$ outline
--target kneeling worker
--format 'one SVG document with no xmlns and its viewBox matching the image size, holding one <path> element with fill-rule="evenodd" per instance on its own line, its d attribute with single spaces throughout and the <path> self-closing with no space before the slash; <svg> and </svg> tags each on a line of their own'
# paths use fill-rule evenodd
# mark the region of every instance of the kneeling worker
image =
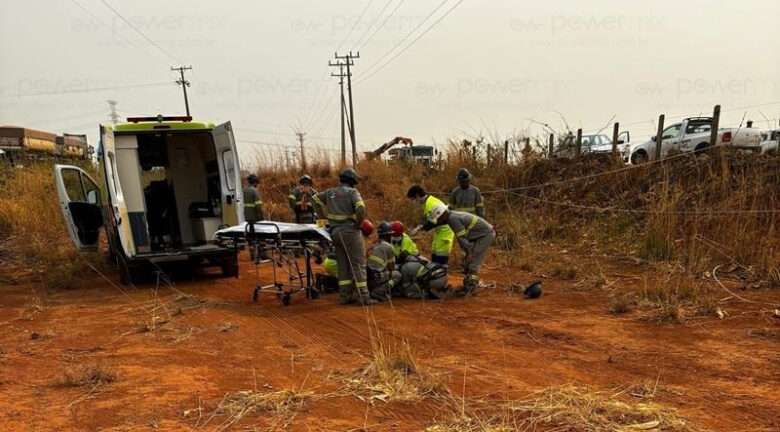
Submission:
<svg viewBox="0 0 780 432">
<path fill-rule="evenodd" d="M 446 206 L 442 205 L 434 208 L 430 214 L 430 221 L 437 225 L 448 225 L 455 233 L 459 244 L 466 255 L 464 260 L 465 270 L 463 285 L 465 294 L 470 294 L 479 286 L 479 271 L 490 247 L 495 239 L 495 228 L 482 218 L 472 214 L 448 210 Z"/>
<path fill-rule="evenodd" d="M 420 257 L 410 256 L 402 266 L 401 269 L 402 280 L 394 295 L 403 296 L 407 298 L 422 299 L 428 297 L 441 298 L 446 295 L 448 282 L 447 272 L 446 268 L 438 264 L 427 261 Z"/>
<path fill-rule="evenodd" d="M 371 297 L 376 300 L 381 301 L 385 301 L 391 296 L 393 288 L 401 279 L 401 273 L 395 270 L 395 258 L 393 247 L 390 243 L 392 232 L 390 224 L 386 222 L 381 222 L 377 229 L 378 239 L 377 243 L 373 246 L 368 259 L 368 285 Z"/>
<path fill-rule="evenodd" d="M 340 300 L 342 304 L 352 303 L 356 300 L 366 306 L 377 302 L 370 298 L 366 279 L 366 257 L 364 240 L 360 228 L 366 216 L 366 208 L 361 196 L 355 187 L 359 181 L 359 176 L 353 168 L 346 168 L 339 175 L 340 185 L 313 196 L 312 200 L 326 212 L 330 227 L 330 231 L 336 254 L 336 259 L 338 267 Z"/>
<path fill-rule="evenodd" d="M 405 228 L 402 222 L 398 221 L 393 221 L 390 225 L 392 233 L 391 242 L 396 262 L 399 265 L 404 263 L 408 257 L 415 257 L 419 256 L 419 251 L 416 244 L 412 238 L 405 232 Z"/>
</svg>

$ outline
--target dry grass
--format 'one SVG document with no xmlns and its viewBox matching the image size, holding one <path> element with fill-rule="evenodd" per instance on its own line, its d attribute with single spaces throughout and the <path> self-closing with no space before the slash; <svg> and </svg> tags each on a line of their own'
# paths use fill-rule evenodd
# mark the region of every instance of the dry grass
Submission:
<svg viewBox="0 0 780 432">
<path fill-rule="evenodd" d="M 53 385 L 60 387 L 80 387 L 87 386 L 94 387 L 109 384 L 115 381 L 117 377 L 116 373 L 113 369 L 101 364 L 89 364 L 85 365 L 80 365 L 66 368 L 62 375 L 54 380 Z"/>
<path fill-rule="evenodd" d="M 677 271 L 672 271 L 652 283 L 645 279 L 645 284 L 639 296 L 639 306 L 648 311 L 646 318 L 661 322 L 682 323 L 691 318 L 703 316 L 714 316 L 719 310 L 714 290 L 706 281 L 697 279 L 686 273 Z"/>
<path fill-rule="evenodd" d="M 199 415 L 196 426 L 205 428 L 216 418 L 223 418 L 221 423 L 216 428 L 217 432 L 229 429 L 238 423 L 247 415 L 265 414 L 269 415 L 270 430 L 282 430 L 287 428 L 293 421 L 297 413 L 303 409 L 307 401 L 313 396 L 312 392 L 289 390 L 262 392 L 255 390 L 248 390 L 226 394 L 208 418 L 204 422 L 201 416 L 202 409 L 189 410 L 185 415 L 186 416 L 195 410 Z"/>
<path fill-rule="evenodd" d="M 489 432 L 549 430 L 554 431 L 589 432 L 634 432 L 643 431 L 692 432 L 700 430 L 678 415 L 675 410 L 656 403 L 642 402 L 625 398 L 623 393 L 611 394 L 574 386 L 565 386 L 545 389 L 522 400 L 494 403 L 487 401 L 480 401 L 468 411 L 460 410 L 451 420 L 430 426 L 426 432 Z"/>
</svg>

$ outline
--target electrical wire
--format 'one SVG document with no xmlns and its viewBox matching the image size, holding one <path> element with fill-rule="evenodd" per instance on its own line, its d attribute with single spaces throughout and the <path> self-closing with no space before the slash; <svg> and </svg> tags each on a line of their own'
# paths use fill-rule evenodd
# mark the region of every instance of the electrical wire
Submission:
<svg viewBox="0 0 780 432">
<path fill-rule="evenodd" d="M 374 0 L 369 0 L 356 21 L 355 22 L 348 33 L 337 47 L 336 49 L 337 53 L 349 38 L 360 23 L 369 9 Z"/>
<path fill-rule="evenodd" d="M 395 14 L 405 2 L 407 0 L 400 0 L 399 2 L 391 12 L 385 19 L 363 43 L 358 45 L 358 51 L 362 49 L 371 42 L 376 34 L 382 29 L 386 26 L 389 21 Z"/>
<path fill-rule="evenodd" d="M 378 23 L 382 16 L 390 5 L 393 0 L 387 0 L 384 5 L 376 16 L 376 17 L 366 28 L 363 32 L 360 37 L 357 38 L 354 44 L 357 47 L 361 46 L 363 40 L 369 33 L 374 26 Z"/>
<path fill-rule="evenodd" d="M 29 93 L 22 93 L 3 95 L 0 98 L 4 98 L 46 96 L 87 93 L 100 92 L 112 90 L 117 90 L 143 88 L 165 86 L 169 86 L 173 83 L 166 81 L 164 82 L 160 82 L 144 83 L 112 86 L 65 90 Z"/>
<path fill-rule="evenodd" d="M 116 9 L 106 0 L 99 0 L 109 9 L 121 20 L 144 39 L 152 46 L 158 50 L 163 54 L 176 63 L 180 63 L 176 57 L 144 33 L 130 21 L 127 19 Z"/>
</svg>

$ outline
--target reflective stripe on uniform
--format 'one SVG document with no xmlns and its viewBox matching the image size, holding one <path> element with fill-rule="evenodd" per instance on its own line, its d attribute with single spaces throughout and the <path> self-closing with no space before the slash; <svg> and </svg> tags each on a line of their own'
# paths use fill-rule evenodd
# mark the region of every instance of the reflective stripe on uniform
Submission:
<svg viewBox="0 0 780 432">
<path fill-rule="evenodd" d="M 476 208 L 474 207 L 465 207 L 461 208 L 456 208 L 453 210 L 457 211 L 471 213 L 476 211 Z"/>
<path fill-rule="evenodd" d="M 420 277 L 427 271 L 427 268 L 425 266 L 421 266 L 418 270 L 416 276 L 417 277 L 419 278 Z"/>
<path fill-rule="evenodd" d="M 291 195 L 288 196 L 289 199 L 295 200 L 297 199 L 296 196 L 291 194 Z"/>
<path fill-rule="evenodd" d="M 456 233 L 457 238 L 458 237 L 462 237 L 466 235 L 467 235 L 468 232 L 467 229 L 464 229 Z"/>
<path fill-rule="evenodd" d="M 358 282 L 355 284 L 357 288 L 367 288 L 367 282 Z"/>
<path fill-rule="evenodd" d="M 369 258 L 369 260 L 374 262 L 382 266 L 386 266 L 386 260 L 383 259 L 375 255 L 371 255 Z"/>
<path fill-rule="evenodd" d="M 256 207 L 256 204 L 252 203 L 247 203 L 243 206 L 246 208 L 252 208 Z"/>
<path fill-rule="evenodd" d="M 340 222 L 355 218 L 354 214 L 349 215 L 337 214 L 332 214 L 332 213 L 327 215 L 329 220 Z"/>
<path fill-rule="evenodd" d="M 355 208 L 361 207 L 365 207 L 365 205 L 364 201 L 360 200 L 362 201 L 357 201 L 354 206 L 355 206 Z"/>
<path fill-rule="evenodd" d="M 347 286 L 352 284 L 352 280 L 340 280 L 338 284 L 340 285 L 338 286 Z"/>
<path fill-rule="evenodd" d="M 255 204 L 256 205 L 258 206 L 263 204 L 263 202 L 261 201 L 256 201 Z"/>
</svg>

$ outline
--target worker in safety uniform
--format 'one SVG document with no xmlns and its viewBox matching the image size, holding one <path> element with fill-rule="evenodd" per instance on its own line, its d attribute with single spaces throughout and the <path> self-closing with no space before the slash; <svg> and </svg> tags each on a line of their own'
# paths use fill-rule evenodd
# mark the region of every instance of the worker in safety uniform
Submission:
<svg viewBox="0 0 780 432">
<path fill-rule="evenodd" d="M 464 273 L 463 290 L 465 294 L 470 294 L 479 286 L 479 270 L 496 235 L 494 227 L 481 217 L 464 212 L 450 211 L 444 204 L 431 209 L 430 220 L 437 225 L 448 225 L 456 235 L 459 244 L 465 253 L 464 265 L 465 269 Z"/>
<path fill-rule="evenodd" d="M 401 265 L 406 261 L 408 257 L 415 257 L 419 256 L 419 251 L 417 246 L 413 239 L 406 233 L 404 225 L 399 221 L 393 221 L 390 225 L 392 233 L 390 244 L 391 243 L 396 261 L 397 264 Z"/>
<path fill-rule="evenodd" d="M 447 266 L 455 235 L 448 225 L 437 226 L 430 221 L 430 215 L 433 208 L 440 205 L 445 205 L 442 201 L 426 192 L 420 185 L 414 185 L 407 191 L 407 197 L 414 202 L 421 205 L 423 210 L 423 224 L 410 231 L 410 235 L 414 236 L 420 229 L 428 231 L 433 229 L 432 254 L 432 261 L 443 266 Z"/>
<path fill-rule="evenodd" d="M 428 261 L 420 257 L 413 256 L 409 256 L 406 261 L 401 267 L 400 272 L 402 276 L 400 284 L 393 294 L 397 296 L 402 296 L 408 298 L 422 299 L 427 297 L 442 298 L 448 291 L 447 287 L 448 283 L 447 271 L 444 266 Z"/>
<path fill-rule="evenodd" d="M 318 211 L 316 204 L 313 200 L 313 196 L 318 193 L 313 187 L 313 179 L 308 175 L 303 175 L 299 180 L 299 185 L 293 189 L 288 197 L 290 207 L 294 214 L 295 223 L 304 224 L 312 224 L 316 222 Z"/>
<path fill-rule="evenodd" d="M 480 189 L 471 184 L 472 176 L 470 172 L 465 168 L 461 168 L 457 174 L 457 178 L 458 186 L 451 191 L 449 199 L 449 206 L 451 210 L 474 214 L 485 219 L 485 210 L 483 198 Z"/>
<path fill-rule="evenodd" d="M 254 234 L 254 223 L 265 219 L 261 195 L 258 189 L 259 181 L 258 177 L 254 174 L 250 174 L 246 179 L 247 184 L 244 188 L 242 193 L 244 202 L 244 216 L 246 221 L 249 226 L 249 231 Z M 253 263 L 259 257 L 264 259 L 268 258 L 266 252 L 262 250 L 257 250 L 260 246 L 256 239 L 248 239 L 249 245 L 250 256 Z"/>
<path fill-rule="evenodd" d="M 366 276 L 366 256 L 364 240 L 361 235 L 361 226 L 366 216 L 366 208 L 360 193 L 355 187 L 359 181 L 358 173 L 352 168 L 345 168 L 339 175 L 340 185 L 313 196 L 313 201 L 327 212 L 331 237 L 334 244 L 338 269 L 340 301 L 343 305 L 357 301 L 364 305 L 376 304 L 376 301 L 370 298 Z"/>
<path fill-rule="evenodd" d="M 393 247 L 390 242 L 392 235 L 391 225 L 387 222 L 383 222 L 378 225 L 377 231 L 378 239 L 372 248 L 368 258 L 368 265 L 367 272 L 369 285 L 369 289 L 371 297 L 379 301 L 384 301 L 390 298 L 393 289 L 401 280 L 401 273 L 395 270 L 395 258 Z"/>
</svg>

